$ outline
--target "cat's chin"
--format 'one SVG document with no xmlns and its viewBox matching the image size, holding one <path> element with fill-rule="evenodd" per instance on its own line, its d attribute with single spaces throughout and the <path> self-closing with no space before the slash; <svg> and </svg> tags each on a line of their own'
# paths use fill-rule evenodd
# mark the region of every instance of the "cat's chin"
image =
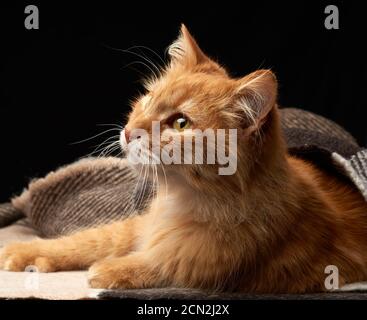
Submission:
<svg viewBox="0 0 367 320">
<path fill-rule="evenodd" d="M 130 167 L 136 172 L 140 179 L 145 179 L 150 182 L 161 186 L 166 184 L 173 185 L 186 185 L 187 181 L 193 179 L 192 171 L 187 169 L 180 165 L 170 165 L 154 164 L 156 165 L 148 164 L 140 164 L 142 163 L 134 164 L 130 163 Z"/>
</svg>

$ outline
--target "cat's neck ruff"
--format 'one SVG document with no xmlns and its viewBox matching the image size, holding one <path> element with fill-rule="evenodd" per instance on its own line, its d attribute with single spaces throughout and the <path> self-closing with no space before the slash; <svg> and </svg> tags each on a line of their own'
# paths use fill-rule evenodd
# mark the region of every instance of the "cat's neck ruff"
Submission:
<svg viewBox="0 0 367 320">
<path fill-rule="evenodd" d="M 277 212 L 268 212 L 267 207 L 272 206 L 281 209 L 282 203 L 282 197 L 286 195 L 279 192 L 280 190 L 290 192 L 291 188 L 290 180 L 287 174 L 283 174 L 289 169 L 278 170 L 271 175 L 266 171 L 254 168 L 254 174 L 251 178 L 251 180 L 239 187 L 239 181 L 250 178 L 242 176 L 245 174 L 240 170 L 235 175 L 224 177 L 220 176 L 216 179 L 209 181 L 203 180 L 193 186 L 188 177 L 184 178 L 172 177 L 168 176 L 167 180 L 161 182 L 158 189 L 156 202 L 157 200 L 163 207 L 167 207 L 167 212 L 171 215 L 185 215 L 191 219 L 198 222 L 208 223 L 221 226 L 227 225 L 231 227 L 237 225 L 244 223 L 255 223 L 258 219 L 265 220 L 272 214 L 277 214 Z"/>
</svg>

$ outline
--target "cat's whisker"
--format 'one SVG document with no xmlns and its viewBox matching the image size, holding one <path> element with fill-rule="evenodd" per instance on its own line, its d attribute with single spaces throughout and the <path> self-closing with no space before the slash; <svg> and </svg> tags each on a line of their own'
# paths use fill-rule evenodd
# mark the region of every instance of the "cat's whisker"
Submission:
<svg viewBox="0 0 367 320">
<path fill-rule="evenodd" d="M 156 181 L 156 185 L 154 184 L 152 185 L 156 188 L 152 188 L 152 191 L 156 193 L 154 194 L 152 194 L 152 198 L 157 196 L 157 191 L 159 187 L 159 180 L 157 170 L 157 166 L 154 162 L 153 165 L 152 169 L 154 173 L 154 180 Z M 155 217 L 154 218 L 153 223 L 155 224 L 157 220 L 157 216 Z"/>
<path fill-rule="evenodd" d="M 151 168 L 150 166 L 152 173 L 152 185 L 149 191 L 149 198 L 152 199 L 153 199 L 155 195 L 155 191 L 158 190 L 159 186 L 158 175 L 157 177 L 156 170 L 156 165 L 154 164 L 152 164 Z"/>
<path fill-rule="evenodd" d="M 126 53 L 132 54 L 142 59 L 148 63 L 154 68 L 157 73 L 156 75 L 159 75 L 160 73 L 160 68 L 150 59 L 143 54 L 140 54 L 133 51 L 121 49 L 120 51 Z"/>
<path fill-rule="evenodd" d="M 148 69 L 149 69 L 152 74 L 153 76 L 154 74 L 154 78 L 158 78 L 158 74 L 157 76 L 156 71 L 153 70 L 150 66 L 145 63 L 141 61 L 134 61 L 124 66 L 123 68 L 127 68 L 131 66 L 132 65 L 136 64 L 140 64 L 144 66 Z"/>
<path fill-rule="evenodd" d="M 140 184 L 140 182 L 142 175 L 143 167 L 141 167 L 137 176 L 135 186 L 133 191 L 129 193 L 129 201 L 132 205 L 126 213 L 125 213 L 127 217 L 131 215 L 136 211 L 137 211 L 137 205 L 136 196 L 138 188 Z"/>
<path fill-rule="evenodd" d="M 141 49 L 145 49 L 149 51 L 155 55 L 160 61 L 164 66 L 166 63 L 160 55 L 154 50 L 146 46 L 140 45 L 137 45 L 127 48 L 127 50 L 136 49 L 134 48 Z"/>
<path fill-rule="evenodd" d="M 117 128 L 110 128 L 112 129 L 108 129 L 89 138 L 88 138 L 78 141 L 70 143 L 70 145 L 80 144 L 81 143 L 94 139 L 102 135 L 112 131 L 118 131 L 121 129 Z"/>
<path fill-rule="evenodd" d="M 146 183 L 146 168 L 144 164 L 141 164 L 141 166 L 139 174 L 134 190 L 131 194 L 131 199 L 133 199 L 134 206 L 130 209 L 130 214 L 140 209 L 145 190 L 143 190 Z M 142 153 L 145 150 L 141 150 Z"/>
<path fill-rule="evenodd" d="M 162 171 L 164 177 L 165 183 L 165 189 L 166 199 L 168 195 L 168 188 L 167 177 L 164 167 L 164 165 L 161 160 L 156 154 L 155 156 L 152 152 L 152 156 L 156 162 L 157 161 L 160 165 L 159 166 Z M 158 176 L 158 173 L 157 174 Z"/>
<path fill-rule="evenodd" d="M 150 151 L 146 149 L 144 149 L 145 156 L 148 157 L 149 161 L 148 168 L 148 178 L 150 170 L 152 170 L 152 186 L 149 192 L 149 197 L 153 197 L 156 193 L 159 187 L 159 180 L 157 170 L 157 166 L 155 162 L 153 161 L 155 156 L 157 158 L 154 154 L 150 153 Z"/>
<path fill-rule="evenodd" d="M 133 214 L 138 209 L 137 202 L 137 194 L 138 188 L 140 185 L 141 177 L 142 179 L 143 166 L 141 166 L 137 180 L 133 191 L 130 195 L 130 199 L 133 203 L 133 205 L 130 210 L 128 214 L 129 215 Z M 139 192 L 141 190 L 140 188 Z"/>
<path fill-rule="evenodd" d="M 113 156 L 113 155 L 118 149 L 118 147 L 113 147 L 115 148 L 112 148 L 106 151 L 102 156 L 105 157 Z"/>
<path fill-rule="evenodd" d="M 115 139 L 117 139 L 121 136 L 119 135 L 116 135 L 112 136 L 104 140 L 103 142 L 98 145 L 99 146 L 105 145 L 106 143 L 110 143 L 110 140 Z"/>
<path fill-rule="evenodd" d="M 106 142 L 101 144 L 100 147 L 95 150 L 94 153 L 95 153 L 99 152 L 98 153 L 97 157 L 101 157 L 105 155 L 104 154 L 112 147 L 116 145 L 117 141 L 113 141 L 112 143 L 108 143 Z"/>
<path fill-rule="evenodd" d="M 107 124 L 103 123 L 101 124 L 97 124 L 97 126 L 111 126 L 116 128 L 114 129 L 122 130 L 123 128 L 123 126 L 118 124 Z"/>
<path fill-rule="evenodd" d="M 108 138 L 98 145 L 97 147 L 95 146 L 93 147 L 96 147 L 92 152 L 87 155 L 87 157 L 93 156 L 98 153 L 102 151 L 105 147 L 103 147 L 107 144 L 111 144 L 110 143 L 109 141 L 113 139 L 119 139 L 119 135 L 115 135 Z"/>
<path fill-rule="evenodd" d="M 134 71 L 138 73 L 143 79 L 146 78 L 146 74 L 141 71 L 137 68 L 132 67 L 133 64 L 134 66 L 135 62 L 132 63 L 130 63 L 124 66 L 123 68 L 129 68 Z M 139 82 L 141 81 L 136 81 Z"/>
<path fill-rule="evenodd" d="M 148 47 L 144 46 L 132 46 L 126 49 L 115 48 L 105 44 L 102 44 L 106 47 L 115 51 L 132 54 L 144 60 L 149 63 L 152 67 L 156 69 L 159 75 L 160 73 L 160 65 L 157 66 L 158 62 L 154 62 L 150 59 L 140 50 L 141 53 L 137 53 L 131 49 L 141 49 L 143 48 L 149 51 L 159 58 L 160 62 L 162 62 L 163 66 L 167 65 L 166 64 L 164 60 L 160 57 L 158 53 Z"/>
<path fill-rule="evenodd" d="M 152 167 L 152 171 L 153 179 L 152 177 L 153 183 L 153 187 L 155 188 L 151 188 L 157 190 L 159 189 L 159 181 L 157 171 L 157 167 L 156 163 L 153 162 L 155 161 L 152 161 L 150 166 Z M 152 156 L 153 158 L 153 155 Z"/>
<path fill-rule="evenodd" d="M 137 203 L 137 207 L 140 208 L 143 202 L 145 195 L 146 188 L 147 184 L 147 180 L 148 174 L 149 173 L 147 168 L 144 164 L 144 172 L 143 177 L 142 186 L 140 190 L 139 197 Z"/>
<path fill-rule="evenodd" d="M 104 149 L 101 153 L 100 155 L 101 157 L 105 157 L 111 154 L 111 153 L 119 148 L 119 141 L 114 141 L 105 148 Z"/>
<path fill-rule="evenodd" d="M 153 187 L 156 188 L 159 186 L 159 182 L 156 169 L 156 164 L 153 163 L 152 166 L 153 182 Z"/>
</svg>

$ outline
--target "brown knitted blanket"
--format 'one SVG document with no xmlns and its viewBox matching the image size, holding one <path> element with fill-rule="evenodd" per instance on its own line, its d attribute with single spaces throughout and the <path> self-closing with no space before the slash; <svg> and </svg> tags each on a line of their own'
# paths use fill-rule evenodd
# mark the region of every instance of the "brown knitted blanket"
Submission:
<svg viewBox="0 0 367 320">
<path fill-rule="evenodd" d="M 61 168 L 43 178 L 33 180 L 21 195 L 12 199 L 10 203 L 0 205 L 0 227 L 7 225 L 25 216 L 31 224 L 43 237 L 54 237 L 67 234 L 80 229 L 107 223 L 141 211 L 149 202 L 153 191 L 151 186 L 142 190 L 137 174 L 129 165 L 125 159 L 113 158 L 87 158 Z M 333 122 L 315 114 L 297 109 L 281 109 L 282 127 L 288 144 L 289 152 L 310 160 L 326 170 L 345 177 L 356 186 L 367 199 L 367 151 L 360 148 L 352 136 L 338 125 Z"/>
<path fill-rule="evenodd" d="M 21 195 L 11 200 L 12 209 L 25 214 L 31 224 L 45 237 L 54 237 L 71 233 L 81 229 L 103 224 L 123 218 L 141 211 L 147 204 L 152 193 L 152 188 L 148 185 L 144 193 L 140 188 L 137 172 L 130 167 L 126 159 L 107 157 L 109 158 L 86 158 L 61 168 L 54 172 L 49 173 L 45 178 L 35 179 Z"/>
</svg>

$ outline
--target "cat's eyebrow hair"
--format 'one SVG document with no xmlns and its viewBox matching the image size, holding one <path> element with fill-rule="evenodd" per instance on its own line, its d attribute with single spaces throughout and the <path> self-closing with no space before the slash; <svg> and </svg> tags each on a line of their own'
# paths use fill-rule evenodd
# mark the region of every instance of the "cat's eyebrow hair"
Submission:
<svg viewBox="0 0 367 320">
<path fill-rule="evenodd" d="M 190 98 L 186 100 L 177 107 L 183 112 L 185 112 L 193 107 L 195 104 L 194 100 L 191 98 Z"/>
<path fill-rule="evenodd" d="M 157 108 L 161 113 L 165 113 L 167 112 L 171 114 L 173 112 L 178 113 L 176 112 L 180 112 L 184 113 L 188 111 L 194 104 L 194 103 L 193 99 L 189 98 L 180 103 L 176 104 L 171 104 L 168 102 L 166 101 L 165 103 L 164 101 L 159 103 Z"/>
<path fill-rule="evenodd" d="M 140 101 L 143 109 L 144 110 L 146 109 L 149 102 L 150 102 L 152 98 L 150 95 L 146 95 L 142 97 Z"/>
</svg>

